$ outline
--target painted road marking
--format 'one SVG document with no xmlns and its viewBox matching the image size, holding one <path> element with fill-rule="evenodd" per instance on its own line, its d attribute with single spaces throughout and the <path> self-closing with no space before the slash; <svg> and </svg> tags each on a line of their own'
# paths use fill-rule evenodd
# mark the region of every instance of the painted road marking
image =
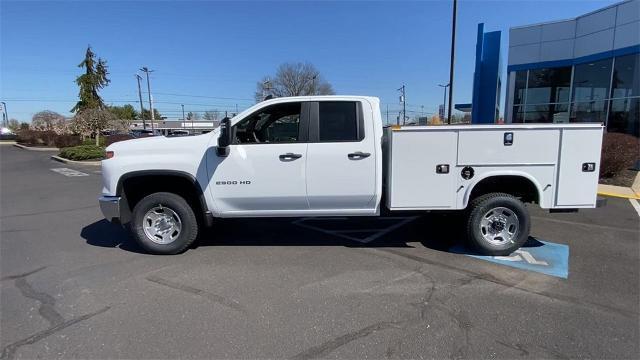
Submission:
<svg viewBox="0 0 640 360">
<path fill-rule="evenodd" d="M 73 169 L 67 168 L 52 168 L 50 170 L 68 177 L 73 177 L 88 176 L 90 175 Z"/>
<path fill-rule="evenodd" d="M 359 242 L 365 244 L 373 241 L 395 230 L 417 218 L 417 216 L 413 217 L 386 217 L 377 219 L 377 223 L 381 223 L 387 220 L 395 220 L 392 225 L 384 228 L 375 229 L 367 228 L 360 228 L 337 230 L 333 230 L 309 224 L 312 221 L 321 221 L 325 222 L 330 221 L 348 221 L 348 218 L 303 218 L 292 222 L 292 224 L 309 229 L 324 233 L 329 235 L 336 236 L 349 240 Z M 361 238 L 350 235 L 356 233 L 371 233 L 371 235 Z"/>
<path fill-rule="evenodd" d="M 631 204 L 634 208 L 638 214 L 639 217 L 640 215 L 640 203 L 635 199 L 629 199 L 629 200 Z"/>
<path fill-rule="evenodd" d="M 568 278 L 569 268 L 569 246 L 567 245 L 538 240 L 531 238 L 522 248 L 517 250 L 509 256 L 486 256 L 478 255 L 460 246 L 456 246 L 450 249 L 450 252 L 462 254 L 475 258 L 499 264 L 562 278 Z"/>
</svg>

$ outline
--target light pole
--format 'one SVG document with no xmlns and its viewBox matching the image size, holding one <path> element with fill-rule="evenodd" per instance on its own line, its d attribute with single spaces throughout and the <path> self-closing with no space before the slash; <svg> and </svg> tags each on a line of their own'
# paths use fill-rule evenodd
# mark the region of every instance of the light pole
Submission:
<svg viewBox="0 0 640 360">
<path fill-rule="evenodd" d="M 448 110 L 447 123 L 451 125 L 452 107 L 453 88 L 454 74 L 455 50 L 456 30 L 457 6 L 457 0 L 453 0 L 452 28 L 451 48 L 450 65 L 449 90 L 449 99 Z"/>
<path fill-rule="evenodd" d="M 447 105 L 446 106 L 447 93 L 447 89 L 450 85 L 451 84 L 441 85 L 443 84 L 438 84 L 438 86 L 444 88 L 443 110 L 442 113 L 441 119 L 444 123 L 444 118 L 446 113 Z"/>
</svg>

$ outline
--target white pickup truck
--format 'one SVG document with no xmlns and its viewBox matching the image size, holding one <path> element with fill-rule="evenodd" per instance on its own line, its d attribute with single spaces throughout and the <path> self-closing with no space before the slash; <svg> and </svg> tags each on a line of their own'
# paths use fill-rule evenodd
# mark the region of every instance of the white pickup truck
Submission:
<svg viewBox="0 0 640 360">
<path fill-rule="evenodd" d="M 215 217 L 304 217 L 327 216 L 379 216 L 383 206 L 392 211 L 464 211 L 468 240 L 481 254 L 506 255 L 520 247 L 529 237 L 530 217 L 523 202 L 537 203 L 541 208 L 562 211 L 595 207 L 603 126 L 599 124 L 400 126 L 383 127 L 378 98 L 358 96 L 309 96 L 271 99 L 257 104 L 231 119 L 224 119 L 218 129 L 204 135 L 174 138 L 152 137 L 114 143 L 107 148 L 107 159 L 102 161 L 103 189 L 99 200 L 105 219 L 128 225 L 134 237 L 145 250 L 159 254 L 175 254 L 186 250 L 195 240 L 202 226 L 212 226 Z"/>
</svg>

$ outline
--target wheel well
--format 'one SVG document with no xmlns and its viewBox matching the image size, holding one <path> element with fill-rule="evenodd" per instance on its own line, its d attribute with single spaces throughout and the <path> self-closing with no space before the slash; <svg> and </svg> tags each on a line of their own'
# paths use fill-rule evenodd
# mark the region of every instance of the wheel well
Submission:
<svg viewBox="0 0 640 360">
<path fill-rule="evenodd" d="M 122 180 L 118 187 L 119 194 L 124 197 L 129 208 L 130 212 L 132 212 L 136 204 L 142 199 L 148 195 L 158 192 L 169 192 L 183 197 L 192 208 L 197 217 L 201 219 L 204 213 L 206 206 L 203 199 L 201 190 L 195 180 L 187 176 L 167 174 L 168 175 L 154 174 L 148 175 L 137 175 L 126 177 Z"/>
<path fill-rule="evenodd" d="M 469 201 L 488 193 L 497 192 L 510 194 L 519 198 L 525 202 L 539 203 L 539 195 L 538 190 L 532 181 L 523 176 L 511 175 L 504 175 L 502 176 L 492 176 L 482 180 L 474 186 L 469 197 Z"/>
</svg>

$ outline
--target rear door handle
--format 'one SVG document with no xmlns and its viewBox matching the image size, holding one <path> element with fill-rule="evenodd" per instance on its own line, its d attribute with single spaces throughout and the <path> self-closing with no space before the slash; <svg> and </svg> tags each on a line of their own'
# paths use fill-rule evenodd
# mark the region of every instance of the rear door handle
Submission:
<svg viewBox="0 0 640 360">
<path fill-rule="evenodd" d="M 292 160 L 294 160 L 302 157 L 302 154 L 290 153 L 285 153 L 287 154 L 283 154 L 279 155 L 279 159 L 283 161 Z"/>
<path fill-rule="evenodd" d="M 348 154 L 348 158 L 352 160 L 357 160 L 366 158 L 370 156 L 372 154 L 363 152 L 357 151 L 359 152 L 350 153 Z"/>
</svg>

